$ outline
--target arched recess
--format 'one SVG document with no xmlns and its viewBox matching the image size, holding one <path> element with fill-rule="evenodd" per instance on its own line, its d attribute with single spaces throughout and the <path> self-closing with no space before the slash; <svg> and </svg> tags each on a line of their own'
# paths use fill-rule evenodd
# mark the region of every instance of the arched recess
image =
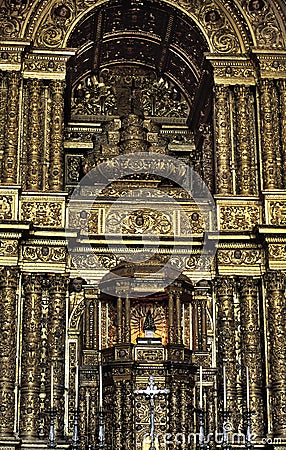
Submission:
<svg viewBox="0 0 286 450">
<path fill-rule="evenodd" d="M 212 53 L 234 54 L 239 53 L 244 53 L 251 45 L 251 34 L 247 29 L 246 21 L 234 2 L 222 2 L 205 0 L 202 2 L 188 2 L 184 0 L 174 1 L 157 1 L 152 4 L 164 7 L 173 7 L 178 13 L 184 13 L 194 22 L 196 26 L 204 36 Z M 96 5 L 88 1 L 83 2 L 75 7 L 72 1 L 63 3 L 62 1 L 55 1 L 48 4 L 43 2 L 30 16 L 26 23 L 27 28 L 26 37 L 34 40 L 36 46 L 42 47 L 61 48 L 65 47 L 70 35 L 81 20 L 88 15 L 92 15 L 96 9 L 107 9 L 112 2 L 106 1 L 99 1 Z M 135 5 L 144 5 L 149 3 L 144 0 L 140 1 L 128 2 Z M 128 3 L 124 0 L 117 5 L 120 9 L 121 4 Z M 213 11 L 216 15 L 212 15 Z"/>
<path fill-rule="evenodd" d="M 65 144 L 66 152 L 66 185 L 69 189 L 76 184 L 99 148 L 104 149 L 105 153 L 113 156 L 120 152 L 116 147 L 119 143 L 120 118 L 129 113 L 143 115 L 145 119 L 144 126 L 148 128 L 148 140 L 154 152 L 160 147 L 166 147 L 169 154 L 174 154 L 193 166 L 211 187 L 212 183 L 212 106 L 213 80 L 212 69 L 204 54 L 211 52 L 209 44 L 194 21 L 186 14 L 164 3 L 140 2 L 125 0 L 119 8 L 117 3 L 110 2 L 94 10 L 77 23 L 66 43 L 67 47 L 77 49 L 74 57 L 68 61 Z M 209 9 L 207 13 L 207 21 L 221 25 L 222 18 L 217 10 Z M 203 150 L 203 144 L 208 141 L 208 148 Z"/>
</svg>

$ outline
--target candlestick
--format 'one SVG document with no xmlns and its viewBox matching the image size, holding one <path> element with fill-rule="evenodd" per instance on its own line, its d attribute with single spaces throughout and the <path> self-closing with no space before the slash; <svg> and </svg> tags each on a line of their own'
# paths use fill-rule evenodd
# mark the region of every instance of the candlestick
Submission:
<svg viewBox="0 0 286 450">
<path fill-rule="evenodd" d="M 99 368 L 99 406 L 100 410 L 102 409 L 103 405 L 103 383 L 102 370 L 102 366 L 100 363 Z"/>
<path fill-rule="evenodd" d="M 200 366 L 200 409 L 203 409 L 203 394 L 202 379 L 202 366 Z"/>
<path fill-rule="evenodd" d="M 52 410 L 54 405 L 53 390 L 54 390 L 53 381 L 53 377 L 54 369 L 52 364 L 51 367 L 51 393 L 50 408 Z"/>
<path fill-rule="evenodd" d="M 251 409 L 250 408 L 250 394 L 249 377 L 249 369 L 247 365 L 246 370 L 246 398 L 247 410 Z"/>
<path fill-rule="evenodd" d="M 225 412 L 227 408 L 227 392 L 226 379 L 226 375 L 225 366 L 223 366 L 223 387 L 224 395 L 224 399 L 223 408 Z"/>
<path fill-rule="evenodd" d="M 75 386 L 75 410 L 79 409 L 78 408 L 78 403 L 79 387 L 79 367 L 77 364 L 76 369 Z"/>
<path fill-rule="evenodd" d="M 102 310 L 101 305 L 101 301 L 99 298 L 98 309 L 98 347 L 99 351 L 101 351 L 102 345 L 102 333 L 101 326 L 102 326 L 101 322 Z"/>
</svg>

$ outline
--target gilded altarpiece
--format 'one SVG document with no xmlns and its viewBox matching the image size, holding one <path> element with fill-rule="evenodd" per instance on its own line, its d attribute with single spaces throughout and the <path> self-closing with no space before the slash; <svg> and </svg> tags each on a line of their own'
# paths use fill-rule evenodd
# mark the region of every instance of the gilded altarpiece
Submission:
<svg viewBox="0 0 286 450">
<path fill-rule="evenodd" d="M 3 0 L 0 10 L 0 450 L 54 448 L 76 448 L 92 450 L 103 444 L 110 450 L 149 450 L 150 414 L 148 398 L 133 391 L 146 388 L 150 374 L 159 388 L 170 390 L 166 395 L 160 394 L 155 400 L 155 449 L 196 448 L 201 424 L 211 450 L 222 447 L 215 435 L 223 430 L 226 397 L 230 440 L 235 435 L 246 439 L 250 413 L 254 447 L 286 448 L 285 320 L 286 218 L 285 176 L 286 172 L 286 60 L 285 5 L 282 0 L 127 1 L 77 2 Z M 115 158 L 124 155 L 127 166 L 135 154 L 145 152 L 154 153 L 168 175 L 164 177 L 140 171 L 133 164 L 133 174 L 112 180 L 94 197 L 93 185 L 82 181 L 103 163 L 117 171 Z M 195 184 L 191 193 L 182 187 L 183 174 L 174 179 L 174 166 L 163 158 L 174 158 L 194 170 L 210 191 L 214 209 L 206 215 L 202 181 Z M 149 259 L 144 257 L 143 242 L 147 235 L 148 245 L 161 241 Z M 134 279 L 141 282 L 148 273 L 148 282 L 136 296 Z M 146 188 L 150 194 L 144 204 L 137 199 Z M 241 449 L 245 443 L 231 440 L 233 449 Z M 71 196 L 79 190 L 81 200 L 70 203 Z M 200 425 L 198 406 L 204 410 L 204 420 Z M 172 275 L 172 280 L 162 287 L 162 282 Z M 204 244 L 209 250 L 201 257 Z M 159 271 L 169 262 L 168 271 Z"/>
</svg>

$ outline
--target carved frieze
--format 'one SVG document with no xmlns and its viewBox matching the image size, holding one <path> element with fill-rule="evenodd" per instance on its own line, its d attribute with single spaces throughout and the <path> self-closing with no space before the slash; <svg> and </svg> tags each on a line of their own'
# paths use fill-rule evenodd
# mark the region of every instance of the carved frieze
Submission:
<svg viewBox="0 0 286 450">
<path fill-rule="evenodd" d="M 210 55 L 206 58 L 210 60 L 214 70 L 214 79 L 216 84 L 228 85 L 232 85 L 236 84 L 241 83 L 248 85 L 255 85 L 255 69 L 252 62 L 248 59 L 244 57 L 239 56 L 231 58 L 228 58 L 221 56 Z"/>
<path fill-rule="evenodd" d="M 56 197 L 40 196 L 31 197 L 33 196 L 23 196 L 20 201 L 20 219 L 25 221 L 32 222 L 34 226 L 38 227 L 57 228 L 63 228 L 65 224 L 65 199 L 61 199 Z"/>
<path fill-rule="evenodd" d="M 64 247 L 60 247 L 45 245 L 41 246 L 25 245 L 23 248 L 23 258 L 25 262 L 41 262 L 60 263 L 64 263 L 66 259 L 66 250 Z"/>
<path fill-rule="evenodd" d="M 34 78 L 33 77 L 39 78 L 52 79 L 65 79 L 66 71 L 66 65 L 67 59 L 75 52 L 71 52 L 66 51 L 65 54 L 59 52 L 56 54 L 49 53 L 45 53 L 41 54 L 40 51 L 35 51 L 35 50 L 31 53 L 27 53 L 24 60 L 23 65 L 23 71 L 24 77 Z"/>
<path fill-rule="evenodd" d="M 217 252 L 217 258 L 219 263 L 223 265 L 227 264 L 236 265 L 244 265 L 246 266 L 251 265 L 260 264 L 262 260 L 261 250 L 257 249 L 219 249 Z"/>
<path fill-rule="evenodd" d="M 284 78 L 286 75 L 286 53 L 284 52 L 273 51 L 271 52 L 267 51 L 263 52 L 253 50 L 258 60 L 260 73 L 261 78 L 274 79 Z"/>
<path fill-rule="evenodd" d="M 261 209 L 260 204 L 256 203 L 232 201 L 231 204 L 224 204 L 219 202 L 219 224 L 220 230 L 224 231 L 229 230 L 252 230 L 255 226 L 261 222 Z"/>
</svg>

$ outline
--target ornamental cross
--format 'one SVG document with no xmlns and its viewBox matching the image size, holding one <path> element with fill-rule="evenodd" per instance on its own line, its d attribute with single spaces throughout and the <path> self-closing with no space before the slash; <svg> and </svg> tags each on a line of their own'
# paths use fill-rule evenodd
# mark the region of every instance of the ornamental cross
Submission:
<svg viewBox="0 0 286 450">
<path fill-rule="evenodd" d="M 136 394 L 144 394 L 149 401 L 150 407 L 150 431 L 151 443 L 149 449 L 150 450 L 156 450 L 154 440 L 155 423 L 154 416 L 154 405 L 155 407 L 154 399 L 156 395 L 163 394 L 167 394 L 171 391 L 167 388 L 163 389 L 158 389 L 156 385 L 154 383 L 154 378 L 153 376 L 149 376 L 149 381 L 147 386 L 146 389 L 136 390 L 133 392 Z"/>
</svg>

